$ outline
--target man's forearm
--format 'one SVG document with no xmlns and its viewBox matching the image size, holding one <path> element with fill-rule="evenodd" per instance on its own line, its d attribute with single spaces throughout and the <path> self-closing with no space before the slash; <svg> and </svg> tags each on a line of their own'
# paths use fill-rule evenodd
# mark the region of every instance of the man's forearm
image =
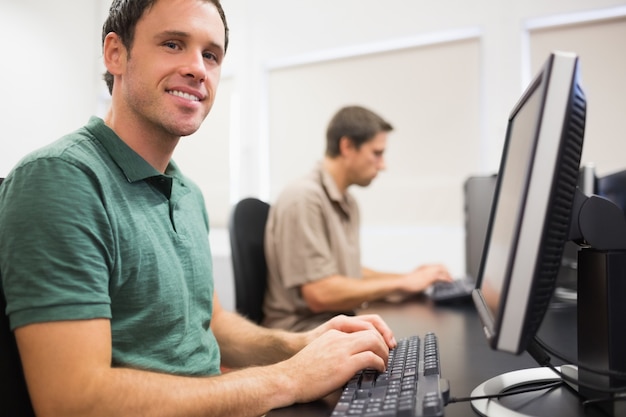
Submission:
<svg viewBox="0 0 626 417">
<path fill-rule="evenodd" d="M 226 311 L 221 311 L 218 316 L 214 317 L 211 328 L 219 342 L 223 365 L 232 368 L 238 368 L 247 366 L 266 365 L 278 362 L 289 358 L 302 349 L 307 342 L 305 334 L 291 333 L 285 331 L 260 327 L 243 318 L 238 314 Z"/>
<path fill-rule="evenodd" d="M 402 276 L 402 274 L 398 273 L 385 272 L 374 270 L 364 267 L 362 267 L 362 273 L 363 279 L 368 279 L 391 278 L 397 278 Z"/>
<path fill-rule="evenodd" d="M 186 416 L 259 416 L 272 408 L 286 405 L 294 401 L 284 387 L 293 384 L 284 363 L 262 368 L 249 368 L 219 376 L 205 377 L 187 377 L 135 369 L 111 367 L 111 346 L 109 321 L 104 319 L 53 322 L 33 324 L 16 329 L 16 337 L 31 400 L 38 417 L 87 417 L 144 415 L 153 417 Z"/>
<path fill-rule="evenodd" d="M 77 390 L 68 389 L 64 395 L 56 399 L 36 397 L 34 403 L 38 417 L 94 417 L 144 415 L 155 417 L 246 416 L 260 416 L 275 408 L 287 405 L 293 402 L 284 388 L 290 381 L 281 380 L 281 375 L 264 368 L 251 368 L 214 377 L 183 377 L 129 369 L 118 368 L 102 373 L 87 386 Z"/>
<path fill-rule="evenodd" d="M 336 312 L 359 308 L 364 302 L 368 302 L 380 299 L 400 289 L 401 287 L 401 278 L 373 278 L 360 280 L 339 275 L 334 275 L 317 281 L 305 284 L 302 288 L 303 297 L 312 311 L 317 312 L 335 311 Z"/>
</svg>

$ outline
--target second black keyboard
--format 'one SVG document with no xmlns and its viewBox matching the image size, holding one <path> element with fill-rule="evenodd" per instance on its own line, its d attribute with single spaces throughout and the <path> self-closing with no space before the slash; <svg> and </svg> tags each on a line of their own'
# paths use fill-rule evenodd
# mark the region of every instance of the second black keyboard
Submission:
<svg viewBox="0 0 626 417">
<path fill-rule="evenodd" d="M 466 277 L 464 278 L 460 278 L 450 282 L 438 282 L 432 285 L 429 295 L 432 300 L 438 303 L 445 303 L 469 301 L 472 301 L 472 293 L 477 284 L 471 279 Z"/>
<path fill-rule="evenodd" d="M 335 417 L 348 416 L 381 417 L 440 417 L 444 415 L 444 408 L 448 393 L 448 385 L 446 380 L 442 379 L 437 337 L 434 333 L 427 333 L 422 340 L 417 335 L 398 340 L 398 346 L 390 352 L 387 370 L 382 373 L 372 370 L 363 370 L 356 374 L 344 387 L 342 394 L 331 415 Z"/>
</svg>

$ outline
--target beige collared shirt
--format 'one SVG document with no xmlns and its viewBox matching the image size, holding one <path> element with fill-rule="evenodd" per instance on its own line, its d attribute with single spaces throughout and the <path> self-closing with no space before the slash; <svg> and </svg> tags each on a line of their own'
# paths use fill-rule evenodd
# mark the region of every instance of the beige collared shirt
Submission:
<svg viewBox="0 0 626 417">
<path fill-rule="evenodd" d="M 334 316 L 341 313 L 353 314 L 352 310 L 316 314 L 309 310 L 301 296 L 300 285 L 336 274 L 354 278 L 361 278 L 360 239 L 359 233 L 360 221 L 357 202 L 349 193 L 341 194 L 331 176 L 320 162 L 310 174 L 286 187 L 271 207 L 266 228 L 265 249 L 268 268 L 268 287 L 264 304 L 265 326 L 298 331 L 312 328 Z"/>
</svg>

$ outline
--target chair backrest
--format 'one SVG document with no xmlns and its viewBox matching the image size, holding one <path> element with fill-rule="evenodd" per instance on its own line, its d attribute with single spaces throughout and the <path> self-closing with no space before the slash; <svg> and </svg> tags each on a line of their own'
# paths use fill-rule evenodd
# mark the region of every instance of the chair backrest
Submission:
<svg viewBox="0 0 626 417">
<path fill-rule="evenodd" d="M 5 313 L 6 309 L 6 304 L 3 292 L 0 296 L 0 407 L 0 415 L 27 417 L 35 417 L 30 400 L 24 377 L 21 363 L 14 335 L 9 326 L 9 320 Z"/>
<path fill-rule="evenodd" d="M 237 203 L 233 209 L 229 221 L 229 232 L 235 288 L 235 307 L 238 312 L 256 323 L 261 323 L 263 316 L 263 302 L 266 288 L 267 276 L 267 268 L 264 250 L 264 243 L 265 227 L 270 207 L 267 203 L 255 198 L 245 198 Z"/>
<path fill-rule="evenodd" d="M 10 328 L 9 320 L 6 314 L 6 302 L 1 283 L 0 284 L 0 415 L 5 416 L 35 417 L 34 412 L 32 408 L 24 377 L 21 363 L 14 335 Z M 0 185 L 4 179 L 0 178 Z"/>
</svg>

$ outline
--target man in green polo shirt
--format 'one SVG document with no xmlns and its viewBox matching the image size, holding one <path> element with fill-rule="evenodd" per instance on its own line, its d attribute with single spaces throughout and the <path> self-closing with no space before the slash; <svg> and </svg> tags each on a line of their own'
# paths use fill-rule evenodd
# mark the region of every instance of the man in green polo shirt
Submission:
<svg viewBox="0 0 626 417">
<path fill-rule="evenodd" d="M 112 95 L 112 106 L 104 119 L 92 118 L 85 126 L 21 160 L 0 186 L 0 277 L 11 327 L 14 331 L 34 411 L 41 416 L 257 416 L 278 407 L 319 398 L 341 387 L 359 368 L 383 369 L 394 340 L 389 328 L 377 315 L 357 318 L 339 317 L 303 334 L 264 329 L 222 308 L 214 291 L 208 219 L 200 189 L 184 175 L 171 158 L 179 139 L 196 131 L 212 107 L 228 42 L 228 28 L 219 0 L 114 0 L 103 29 L 103 57 L 107 71 L 105 79 Z M 220 375 L 222 365 L 234 370 Z"/>
</svg>

